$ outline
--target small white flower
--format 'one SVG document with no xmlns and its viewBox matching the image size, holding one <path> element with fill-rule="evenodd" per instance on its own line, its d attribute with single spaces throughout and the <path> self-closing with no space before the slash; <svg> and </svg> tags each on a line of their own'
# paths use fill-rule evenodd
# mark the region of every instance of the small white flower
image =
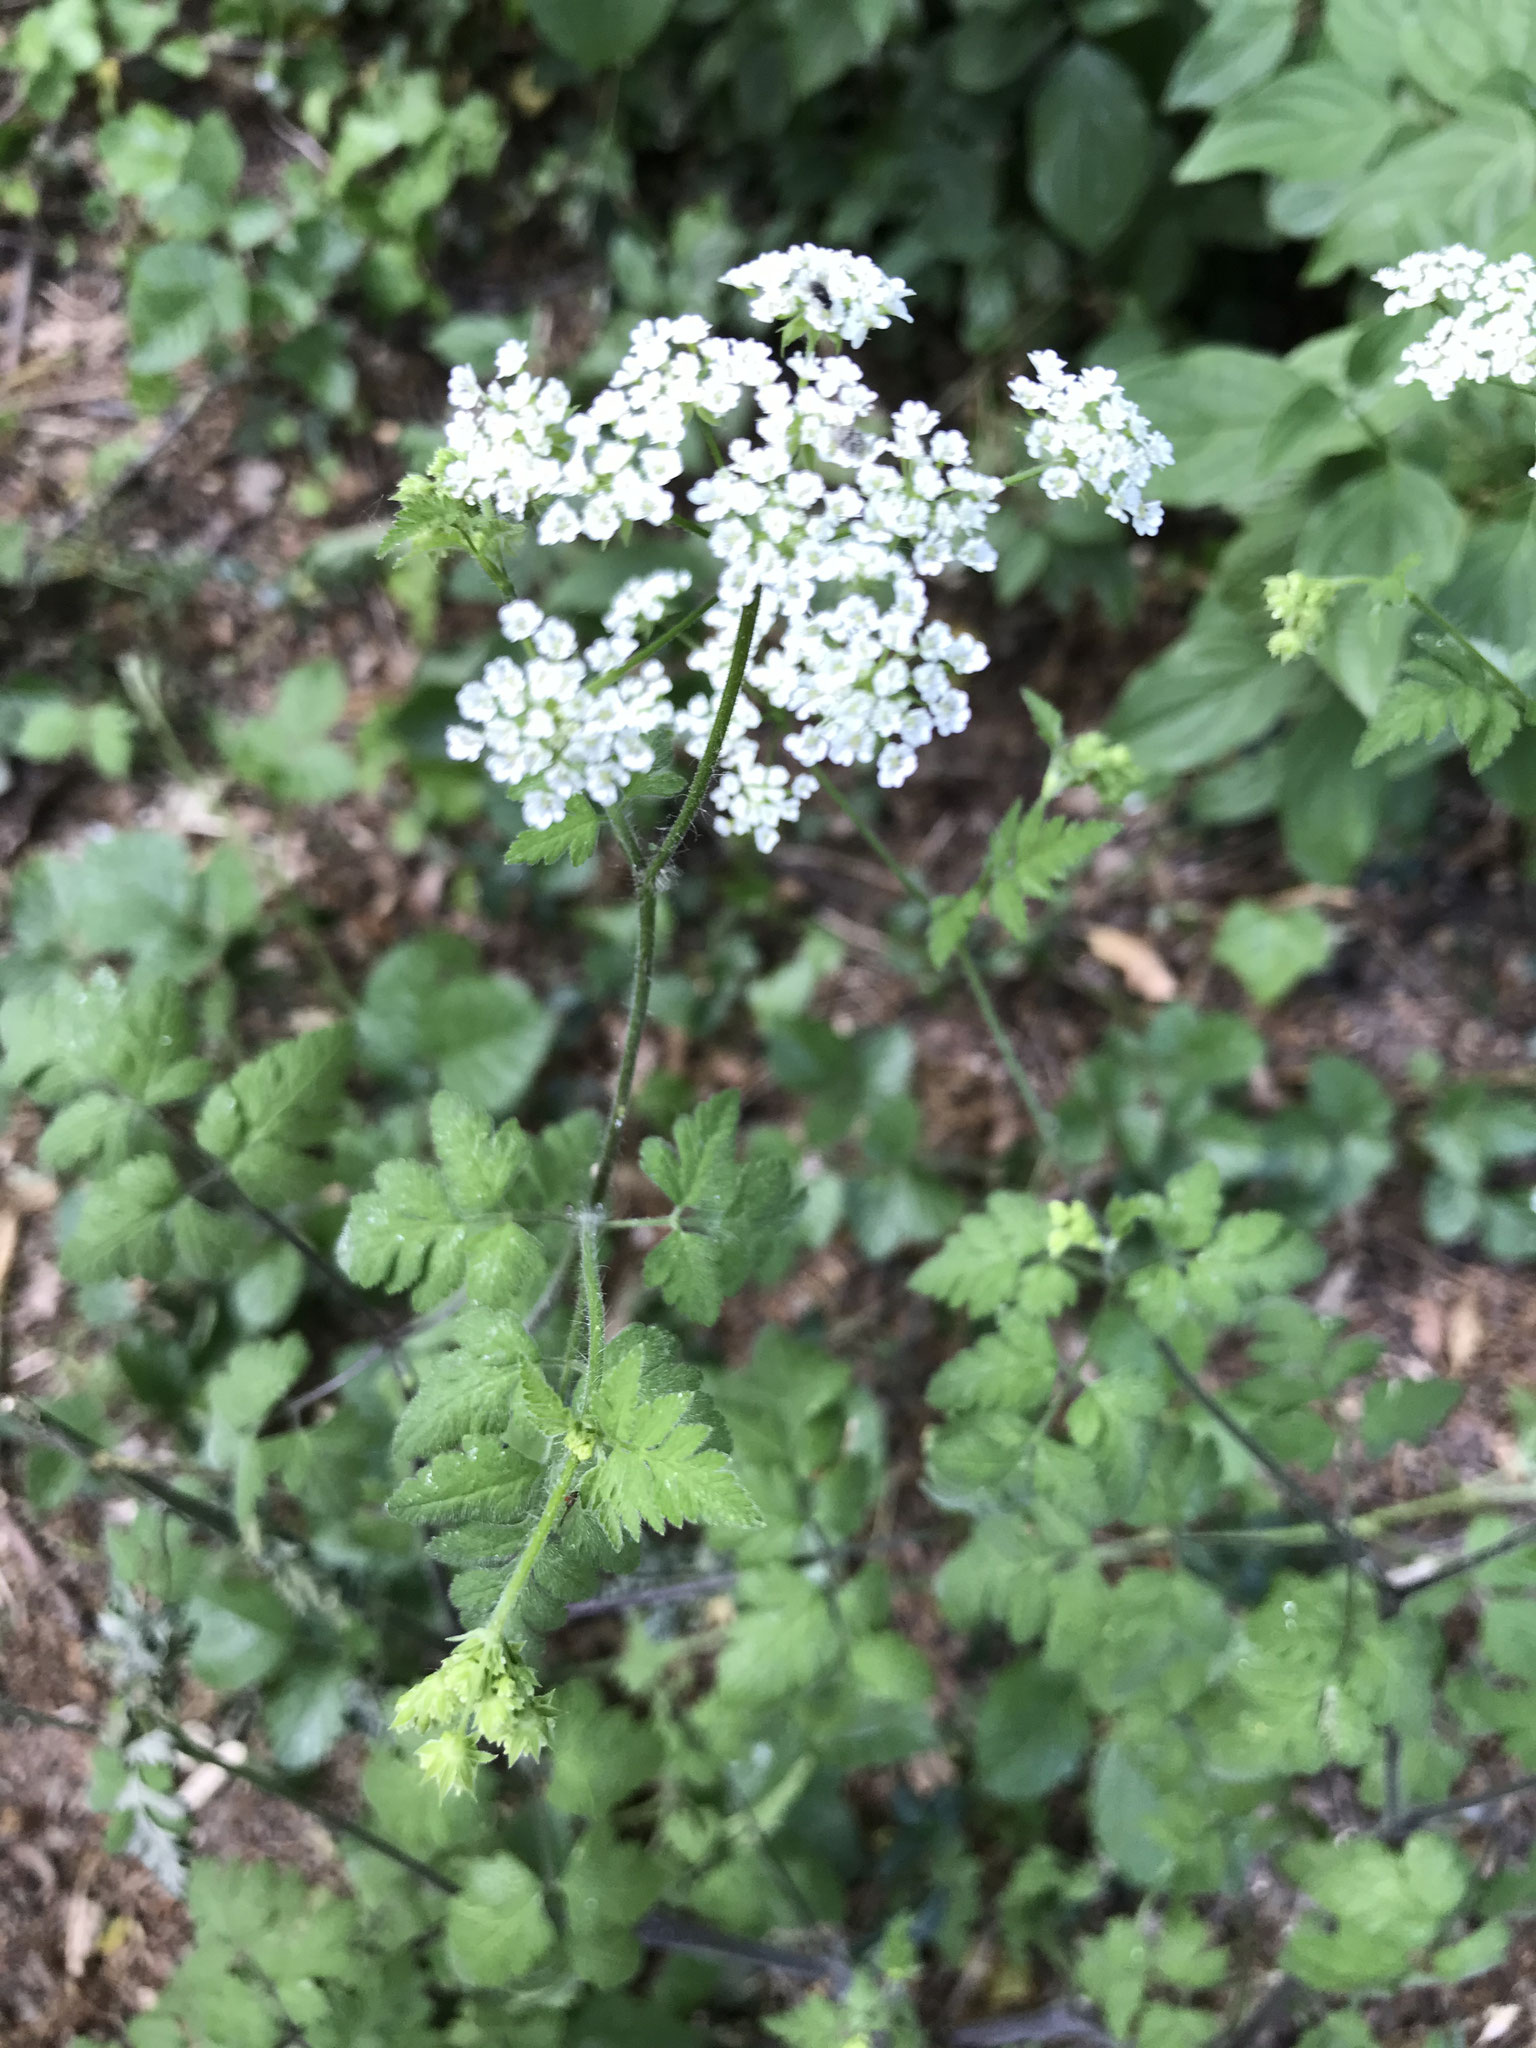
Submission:
<svg viewBox="0 0 1536 2048">
<path fill-rule="evenodd" d="M 1385 309 L 1388 315 L 1441 303 L 1461 309 L 1442 316 L 1422 339 L 1405 348 L 1397 384 L 1422 382 L 1437 401 L 1447 398 L 1462 383 L 1484 383 L 1497 377 L 1522 386 L 1536 381 L 1536 259 L 1521 253 L 1499 263 L 1459 244 L 1436 251 L 1420 252 L 1376 274 L 1376 281 L 1389 288 Z"/>
<path fill-rule="evenodd" d="M 498 623 L 504 638 L 514 643 L 532 639 L 544 621 L 544 614 L 538 605 L 530 600 L 515 600 L 502 607 L 498 613 Z"/>
<path fill-rule="evenodd" d="M 767 253 L 726 273 L 720 281 L 752 294 L 751 316 L 765 324 L 802 323 L 802 330 L 818 336 L 835 336 L 856 347 L 863 344 L 870 330 L 889 328 L 892 316 L 911 321 L 903 302 L 912 292 L 903 280 L 886 275 L 867 256 L 805 244 Z"/>
<path fill-rule="evenodd" d="M 1155 469 L 1173 463 L 1174 449 L 1125 395 L 1113 371 L 1099 365 L 1073 374 L 1055 351 L 1045 350 L 1030 354 L 1036 378 L 1016 377 L 1009 385 L 1010 396 L 1025 410 L 1039 415 L 1027 430 L 1026 447 L 1031 459 L 1047 464 L 1039 480 L 1045 496 L 1058 500 L 1076 497 L 1085 484 L 1105 500 L 1109 516 L 1147 536 L 1161 529 L 1163 505 L 1143 495 Z"/>
</svg>

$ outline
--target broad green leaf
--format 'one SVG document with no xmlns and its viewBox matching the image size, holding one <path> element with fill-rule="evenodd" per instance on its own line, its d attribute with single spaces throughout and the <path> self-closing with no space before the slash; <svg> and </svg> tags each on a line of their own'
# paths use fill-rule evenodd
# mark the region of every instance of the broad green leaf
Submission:
<svg viewBox="0 0 1536 2048">
<path fill-rule="evenodd" d="M 1185 183 L 1208 181 L 1242 171 L 1261 170 L 1277 177 L 1314 180 L 1345 179 L 1362 172 L 1387 142 L 1397 122 L 1391 104 L 1342 64 L 1321 60 L 1296 66 L 1223 108 L 1175 170 L 1175 180 Z"/>
<path fill-rule="evenodd" d="M 1296 554 L 1297 567 L 1311 574 L 1386 576 L 1408 562 L 1408 584 L 1432 595 L 1450 578 L 1460 558 L 1466 530 L 1463 515 L 1439 479 L 1423 469 L 1393 460 L 1352 481 L 1316 508 L 1303 528 Z"/>
<path fill-rule="evenodd" d="M 482 1522 L 515 1523 L 532 1505 L 543 1468 L 490 1436 L 470 1436 L 462 1450 L 437 1455 L 426 1468 L 397 1487 L 389 1502 L 389 1512 L 402 1520 L 453 1527 Z"/>
<path fill-rule="evenodd" d="M 291 1334 L 279 1340 L 253 1341 L 236 1347 L 205 1384 L 204 1393 L 211 1421 L 210 1450 L 216 1462 L 228 1463 L 234 1435 L 255 1432 L 273 1406 L 301 1377 L 308 1363 L 308 1347 L 301 1335 Z"/>
<path fill-rule="evenodd" d="M 275 1759 L 285 1771 L 302 1772 L 313 1770 L 329 1753 L 345 1731 L 346 1713 L 355 1682 L 348 1662 L 307 1656 L 288 1669 L 265 1703 L 264 1718 Z M 287 1971 L 294 1971 L 295 1956 L 287 1957 Z M 303 1929 L 289 1929 L 289 1938 Z"/>
<path fill-rule="evenodd" d="M 978 1712 L 976 1730 L 976 1766 L 979 1783 L 991 1796 L 1017 1805 L 1037 1801 L 1074 1774 L 1087 1750 L 1091 1732 L 1087 1712 L 1072 1680 L 1047 1670 L 1036 1660 L 1023 1660 L 1010 1666 L 990 1682 Z"/>
<path fill-rule="evenodd" d="M 1226 913 L 1212 949 L 1212 958 L 1232 971 L 1255 1001 L 1266 1006 L 1279 1001 L 1304 978 L 1325 967 L 1336 945 L 1336 932 L 1316 909 L 1306 905 L 1276 911 L 1258 902 L 1246 900 L 1234 904 Z"/>
<path fill-rule="evenodd" d="M 257 1202 L 281 1205 L 304 1196 L 319 1185 L 324 1171 L 309 1149 L 327 1139 L 352 1059 L 352 1032 L 346 1024 L 334 1024 L 277 1044 L 247 1063 L 208 1095 L 198 1119 L 195 1137 L 204 1150 L 225 1163 L 237 1185 Z"/>
<path fill-rule="evenodd" d="M 1367 271 L 1418 251 L 1461 240 L 1485 248 L 1496 245 L 1536 202 L 1536 133 L 1524 109 L 1491 94 L 1483 94 L 1459 118 L 1394 148 L 1366 177 L 1348 187 L 1344 203 L 1317 246 L 1306 273 L 1307 283 L 1327 283 L 1351 268 Z"/>
<path fill-rule="evenodd" d="M 1210 19 L 1182 50 L 1165 90 L 1164 105 L 1172 109 L 1213 108 L 1270 78 L 1284 60 L 1296 32 L 1296 0 L 1219 0 Z"/>
<path fill-rule="evenodd" d="M 1329 46 L 1367 84 L 1384 89 L 1398 72 L 1400 35 L 1404 23 L 1411 13 L 1411 0 L 1361 0 L 1325 0 L 1323 20 Z"/>
<path fill-rule="evenodd" d="M 464 1874 L 460 1891 L 449 1904 L 446 1925 L 448 1958 L 463 1983 L 475 1988 L 496 1988 L 529 1971 L 554 1945 L 555 1931 L 545 1906 L 539 1881 L 524 1863 L 508 1853 L 474 1859 Z"/>
<path fill-rule="evenodd" d="M 502 1203 L 514 1178 L 527 1160 L 530 1145 L 521 1128 L 511 1120 L 496 1129 L 489 1113 L 444 1090 L 434 1097 L 429 1111 L 433 1143 L 449 1199 L 461 1215 L 468 1216 L 493 1211 Z"/>
<path fill-rule="evenodd" d="M 550 1803 L 565 1813 L 596 1819 L 620 1805 L 660 1771 L 663 1753 L 660 1739 L 650 1724 L 621 1709 L 605 1707 L 597 1687 L 589 1680 L 576 1680 L 560 1688 L 555 1698 L 559 1733 L 549 1791 Z"/>
<path fill-rule="evenodd" d="M 327 737 L 346 709 L 347 687 L 345 673 L 334 659 L 320 659 L 290 670 L 279 684 L 273 710 L 267 715 L 243 719 L 215 716 L 214 741 L 235 777 L 267 790 L 282 803 L 325 804 L 351 792 L 357 784 L 357 766 L 350 752 Z"/>
<path fill-rule="evenodd" d="M 1281 792 L 1281 821 L 1286 853 L 1303 875 L 1320 883 L 1348 882 L 1374 847 L 1380 822 L 1386 780 L 1380 768 L 1356 766 L 1356 751 L 1364 726 L 1357 714 L 1340 699 L 1301 721 L 1286 739 Z"/>
<path fill-rule="evenodd" d="M 673 0 L 528 0 L 527 10 L 536 27 L 554 48 L 590 72 L 629 64 L 659 34 L 672 10 Z"/>
<path fill-rule="evenodd" d="M 1077 41 L 1056 60 L 1037 91 L 1029 122 L 1029 194 L 1048 223 L 1076 247 L 1095 254 L 1114 243 L 1134 217 L 1151 177 L 1155 155 L 1151 117 L 1135 75 L 1106 49 Z"/>
<path fill-rule="evenodd" d="M 677 1119 L 670 1144 L 654 1136 L 643 1140 L 640 1154 L 642 1170 L 679 1209 L 720 1207 L 730 1198 L 736 1179 L 735 1146 L 740 1106 L 739 1092 L 731 1089 L 709 1098 L 695 1110 Z"/>
<path fill-rule="evenodd" d="M 1175 463 L 1158 474 L 1157 492 L 1169 505 L 1196 506 L 1220 503 L 1239 510 L 1274 495 L 1275 485 L 1263 461 L 1273 421 L 1307 386 L 1290 365 L 1260 351 L 1225 346 L 1202 346 L 1129 364 L 1122 379 L 1128 394 L 1174 445 Z"/>
<path fill-rule="evenodd" d="M 720 1273 L 718 1248 L 711 1237 L 677 1228 L 661 1239 L 647 1254 L 643 1272 L 646 1283 L 657 1288 L 668 1305 L 695 1323 L 711 1325 L 718 1319 L 725 1295 Z"/>
<path fill-rule="evenodd" d="M 135 259 L 127 292 L 127 312 L 132 343 L 131 367 L 141 376 L 172 371 L 209 350 L 216 341 L 231 339 L 246 326 L 249 315 L 249 293 L 243 269 L 235 259 L 198 242 L 174 241 L 151 246 Z"/>
<path fill-rule="evenodd" d="M 61 1249 L 59 1265 L 65 1277 L 81 1285 L 121 1277 L 153 1280 L 163 1277 L 171 1264 L 172 1244 L 166 1225 L 168 1211 L 182 1193 L 180 1178 L 170 1161 L 156 1153 L 129 1160 L 108 1175 L 91 1183 L 71 1233 Z"/>
<path fill-rule="evenodd" d="M 561 1875 L 572 1964 L 579 1974 L 600 1988 L 623 1983 L 633 1976 L 643 1957 L 633 1929 L 640 1916 L 654 1903 L 665 1885 L 665 1872 L 655 1855 L 634 1842 L 619 1840 L 608 1827 L 596 1826 L 584 1830 Z"/>
<path fill-rule="evenodd" d="M 1005 1191 L 990 1195 L 984 1211 L 968 1216 L 944 1245 L 915 1271 L 910 1284 L 918 1291 L 979 1316 L 993 1314 L 1016 1294 L 1024 1264 L 1044 1253 L 1050 1228 L 1045 1204 L 1028 1195 Z"/>
<path fill-rule="evenodd" d="M 510 1360 L 472 1357 L 456 1353 L 423 1365 L 417 1390 L 396 1426 L 393 1442 L 394 1455 L 401 1461 L 417 1461 L 452 1449 L 469 1437 L 499 1437 L 507 1428 L 522 1380 L 522 1369 Z M 532 1341 L 524 1339 L 531 1363 Z"/>
<path fill-rule="evenodd" d="M 1176 775 L 1211 763 L 1270 734 L 1305 691 L 1312 670 L 1305 661 L 1279 666 L 1269 657 L 1262 634 L 1235 614 L 1208 603 L 1200 607 L 1190 628 L 1173 646 L 1133 675 L 1117 706 L 1109 729 L 1132 751 L 1140 768 L 1150 777 Z"/>
<path fill-rule="evenodd" d="M 1435 1379 L 1379 1381 L 1367 1388 L 1361 1425 L 1361 1440 L 1368 1457 L 1381 1458 L 1398 1442 L 1422 1444 L 1458 1405 L 1465 1390 L 1453 1380 Z"/>
</svg>

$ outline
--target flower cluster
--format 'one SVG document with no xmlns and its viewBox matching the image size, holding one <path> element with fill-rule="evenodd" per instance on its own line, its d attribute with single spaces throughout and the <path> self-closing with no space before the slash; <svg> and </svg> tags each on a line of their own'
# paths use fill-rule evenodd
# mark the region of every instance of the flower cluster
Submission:
<svg viewBox="0 0 1536 2048">
<path fill-rule="evenodd" d="M 781 370 L 764 343 L 715 337 L 702 317 L 639 322 L 617 371 L 589 407 L 576 411 L 569 389 L 557 378 L 537 379 L 527 369 L 527 349 L 515 339 L 503 344 L 496 359 L 497 378 L 484 391 L 467 365 L 453 370 L 448 393 L 454 410 L 444 434 L 450 457 L 441 479 L 452 495 L 492 505 L 509 520 L 522 522 L 536 504 L 545 506 L 536 534 L 541 544 L 555 545 L 582 537 L 604 543 L 630 524 L 668 525 L 676 511 L 669 486 L 683 470 L 682 445 L 691 413 L 719 421 L 734 411 L 744 395 L 781 382 Z"/>
<path fill-rule="evenodd" d="M 1027 430 L 1026 447 L 1031 459 L 1046 465 L 1038 481 L 1045 496 L 1058 500 L 1077 497 L 1085 485 L 1105 499 L 1108 515 L 1143 535 L 1153 535 L 1161 528 L 1164 506 L 1143 496 L 1156 468 L 1169 466 L 1175 458 L 1171 444 L 1124 394 L 1113 371 L 1098 365 L 1073 374 L 1053 350 L 1031 353 L 1036 378 L 1016 377 L 1009 385 L 1010 396 L 1025 410 L 1040 415 Z"/>
<path fill-rule="evenodd" d="M 572 796 L 581 791 L 602 805 L 615 802 L 634 775 L 650 767 L 655 756 L 652 735 L 672 722 L 669 678 L 654 657 L 622 672 L 641 648 L 637 628 L 654 625 L 691 580 L 687 573 L 663 571 L 624 584 L 604 615 L 604 634 L 581 649 L 569 621 L 546 616 L 532 601 L 518 600 L 503 607 L 498 618 L 504 637 L 521 648 L 521 658 L 498 656 L 457 697 L 463 724 L 449 729 L 446 745 L 451 759 L 484 761 L 492 779 L 518 787 L 527 823 L 539 829 L 560 821 Z"/>
<path fill-rule="evenodd" d="M 1270 655 L 1283 664 L 1312 652 L 1323 633 L 1333 604 L 1343 584 L 1343 579 L 1311 575 L 1298 570 L 1265 578 L 1263 592 L 1267 608 L 1280 629 L 1266 642 Z"/>
<path fill-rule="evenodd" d="M 687 583 L 681 576 L 648 577 L 625 587 L 604 621 L 604 635 L 583 649 L 572 626 L 521 600 L 502 609 L 502 632 L 517 647 L 462 691 L 449 750 L 516 788 L 531 826 L 555 824 L 576 792 L 610 804 L 664 743 L 701 755 L 726 686 L 743 614 L 756 601 L 755 635 L 713 798 L 717 828 L 769 850 L 815 786 L 813 777 L 759 753 L 765 709 L 797 769 L 871 762 L 887 788 L 909 778 L 924 744 L 965 728 L 971 708 L 960 680 L 987 666 L 985 646 L 930 614 L 930 582 L 954 568 L 988 572 L 997 560 L 986 530 L 1003 483 L 975 468 L 967 440 L 924 403 L 904 403 L 887 423 L 858 366 L 844 354 L 799 350 L 780 365 L 762 342 L 724 340 L 695 317 L 640 323 L 611 384 L 580 412 L 559 380 L 531 376 L 522 344 L 507 343 L 487 391 L 466 368 L 454 372 L 444 488 L 519 521 L 536 517 L 540 543 L 606 539 L 635 523 L 666 525 L 678 517 L 685 437 L 694 418 L 723 424 L 750 400 L 752 416 L 713 470 L 686 491 L 688 510 L 719 566 L 715 597 L 687 663 L 702 687 L 680 708 L 639 629 L 654 625 Z M 1043 483 L 1050 496 L 1074 495 L 1084 482 L 1105 495 L 1111 515 L 1154 532 L 1162 511 L 1141 489 L 1171 451 L 1101 369 L 1070 377 L 1054 355 L 1033 358 L 1042 382 L 1016 381 L 1014 396 L 1048 415 L 1030 429 L 1031 452 L 1050 459 Z M 860 256 L 802 246 L 742 265 L 725 279 L 751 293 L 754 315 L 786 322 L 788 336 L 857 342 L 904 313 L 908 288 Z"/>
<path fill-rule="evenodd" d="M 1418 253 L 1375 275 L 1389 293 L 1385 308 L 1388 315 L 1444 303 L 1460 309 L 1439 319 L 1424 337 L 1404 350 L 1398 384 L 1424 383 L 1436 400 L 1447 399 L 1460 383 L 1483 383 L 1499 377 L 1521 386 L 1536 382 L 1536 261 L 1524 253 L 1496 262 L 1467 247 L 1455 245 L 1436 251 Z"/>
<path fill-rule="evenodd" d="M 751 317 L 765 324 L 783 324 L 792 340 L 802 335 L 837 338 L 855 347 L 862 345 L 871 329 L 887 329 L 893 316 L 911 321 L 903 302 L 912 292 L 903 280 L 887 276 L 867 256 L 802 244 L 783 251 L 769 252 L 724 274 L 723 282 L 755 295 L 750 302 Z"/>
<path fill-rule="evenodd" d="M 482 1744 L 501 1750 L 509 1763 L 525 1755 L 537 1756 L 547 1744 L 553 1717 L 548 1697 L 540 1693 L 532 1673 L 512 1646 L 486 1627 L 461 1636 L 439 1669 L 401 1695 L 391 1723 L 396 1730 L 433 1731 L 417 1750 L 417 1762 L 443 1794 L 472 1788 L 476 1768 L 491 1759 Z"/>
<path fill-rule="evenodd" d="M 1054 752 L 1042 785 L 1042 798 L 1048 801 L 1071 787 L 1092 789 L 1108 808 L 1119 808 L 1139 788 L 1141 778 L 1131 751 L 1121 743 L 1111 741 L 1101 731 L 1088 730 L 1070 740 Z"/>
<path fill-rule="evenodd" d="M 980 671 L 989 657 L 979 641 L 929 617 L 927 581 L 952 565 L 986 571 L 997 559 L 984 530 L 1002 485 L 972 468 L 965 436 L 942 428 L 933 409 L 914 403 L 898 409 L 887 436 L 872 429 L 877 401 L 846 357 L 792 359 L 796 388 L 760 409 L 757 435 L 732 441 L 723 468 L 694 486 L 689 497 L 722 566 L 717 603 L 706 617 L 707 638 L 688 661 L 710 684 L 678 722 L 683 745 L 698 753 L 730 664 L 740 609 L 759 592 L 758 638 L 747 675 L 750 689 L 795 724 L 784 750 L 804 766 L 876 762 L 880 783 L 896 787 L 915 770 L 918 748 L 969 723 L 970 703 L 955 678 Z M 752 702 L 744 701 L 728 740 L 721 830 L 750 831 L 766 851 L 809 790 L 808 778 L 763 770 L 749 734 L 759 721 Z"/>
</svg>

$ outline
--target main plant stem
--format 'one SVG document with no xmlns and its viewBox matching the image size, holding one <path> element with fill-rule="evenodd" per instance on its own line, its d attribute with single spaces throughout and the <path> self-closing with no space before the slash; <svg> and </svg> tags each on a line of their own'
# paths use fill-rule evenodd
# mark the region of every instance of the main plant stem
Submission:
<svg viewBox="0 0 1536 2048">
<path fill-rule="evenodd" d="M 503 1634 L 506 1622 L 525 1587 L 560 1517 L 579 1463 L 576 1452 L 568 1453 L 553 1481 L 541 1514 L 498 1600 L 487 1625 L 490 1634 L 497 1639 Z"/>
<path fill-rule="evenodd" d="M 648 1012 L 654 968 L 658 893 L 667 867 L 691 827 L 712 780 L 742 688 L 751 652 L 761 598 L 759 591 L 742 614 L 725 686 L 705 745 L 674 823 L 643 866 L 634 863 L 638 924 L 634 974 L 627 1025 L 611 1105 L 593 1174 L 590 1198 L 594 1206 L 602 1204 L 615 1165 L 628 1112 L 638 1055 Z"/>
</svg>

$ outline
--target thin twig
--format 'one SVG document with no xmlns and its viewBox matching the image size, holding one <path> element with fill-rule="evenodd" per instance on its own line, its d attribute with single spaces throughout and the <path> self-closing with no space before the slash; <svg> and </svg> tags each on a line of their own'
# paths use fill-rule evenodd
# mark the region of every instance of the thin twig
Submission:
<svg viewBox="0 0 1536 2048">
<path fill-rule="evenodd" d="M 408 1340 L 425 1333 L 457 1314 L 464 1305 L 463 1290 L 434 1310 L 405 1320 L 388 1337 L 377 1340 L 346 1366 L 315 1388 L 309 1389 L 285 1402 L 285 1412 L 294 1420 L 324 1399 L 340 1391 L 363 1373 L 387 1358 L 398 1353 Z"/>
<path fill-rule="evenodd" d="M 962 940 L 953 953 L 987 1030 L 994 1043 L 1045 1152 L 1053 1152 L 1058 1136 L 1056 1118 L 1045 1106 L 1013 1048 L 998 1011 L 966 941 Z M 809 769 L 821 789 L 850 822 L 911 899 L 931 911 L 934 904 L 933 893 L 890 850 L 868 822 L 861 817 L 821 766 L 814 764 Z"/>
<path fill-rule="evenodd" d="M 0 1433 L 13 1433 L 25 1440 L 50 1444 L 80 1459 L 94 1475 L 113 1480 L 230 1542 L 240 1541 L 240 1529 L 233 1515 L 218 1505 L 183 1490 L 150 1469 L 99 1444 L 85 1432 L 25 1396 L 11 1394 L 0 1400 Z"/>
<path fill-rule="evenodd" d="M 1400 1603 L 1423 1591 L 1474 1570 L 1499 1557 L 1526 1547 L 1536 1541 L 1536 1517 L 1519 1524 L 1503 1538 L 1465 1554 L 1423 1576 L 1413 1577 L 1414 1566 L 1408 1566 L 1389 1576 L 1389 1582 Z"/>
<path fill-rule="evenodd" d="M 820 1957 L 735 1936 L 683 1912 L 659 1906 L 646 1914 L 635 1927 L 636 1936 L 649 1948 L 740 1962 L 810 1981 L 828 1980 L 837 1996 L 846 1991 L 851 1972 L 837 1957 Z M 330 1829 L 376 1851 L 439 1892 L 453 1897 L 462 1889 L 456 1881 L 362 1823 L 345 1816 L 256 1765 L 233 1763 L 196 1740 L 172 1721 L 156 1718 L 155 1724 L 181 1752 L 196 1761 L 212 1764 L 267 1794 L 314 1816 Z M 0 1693 L 0 1715 L 58 1729 L 93 1741 L 102 1739 L 93 1724 L 27 1706 Z"/>
<path fill-rule="evenodd" d="M 1370 1549 L 1347 1525 L 1340 1522 L 1325 1503 L 1294 1477 L 1224 1405 L 1209 1392 L 1164 1338 L 1155 1339 L 1160 1356 L 1185 1390 L 1237 1441 L 1308 1518 L 1326 1531 L 1343 1557 L 1360 1568 L 1382 1598 L 1394 1594 L 1384 1569 Z"/>
<path fill-rule="evenodd" d="M 3 348 L 0 348 L 0 372 L 9 377 L 19 368 L 24 348 L 26 329 L 36 268 L 37 244 L 35 237 L 29 235 L 22 245 L 20 257 L 13 273 Z"/>
<path fill-rule="evenodd" d="M 67 515 L 51 537 L 54 542 L 67 538 L 100 514 L 111 500 L 153 465 L 191 423 L 216 392 L 224 387 L 224 380 L 214 379 L 184 399 L 166 417 L 160 432 L 150 446 L 133 459 L 97 494 L 76 507 Z"/>
<path fill-rule="evenodd" d="M 1536 1790 L 1536 1773 L 1513 1780 L 1508 1785 L 1407 1808 L 1389 1828 L 1385 1816 L 1376 1831 L 1393 1844 L 1404 1841 L 1409 1834 L 1435 1820 L 1470 1812 Z"/>
<path fill-rule="evenodd" d="M 1079 2040 L 1095 2044 L 1095 2048 L 1120 2048 L 1119 2042 L 1098 2023 L 1058 2003 L 1028 2013 L 1003 2014 L 956 2028 L 949 2037 L 953 2048 L 1006 2048 L 1013 2043 Z"/>
</svg>

